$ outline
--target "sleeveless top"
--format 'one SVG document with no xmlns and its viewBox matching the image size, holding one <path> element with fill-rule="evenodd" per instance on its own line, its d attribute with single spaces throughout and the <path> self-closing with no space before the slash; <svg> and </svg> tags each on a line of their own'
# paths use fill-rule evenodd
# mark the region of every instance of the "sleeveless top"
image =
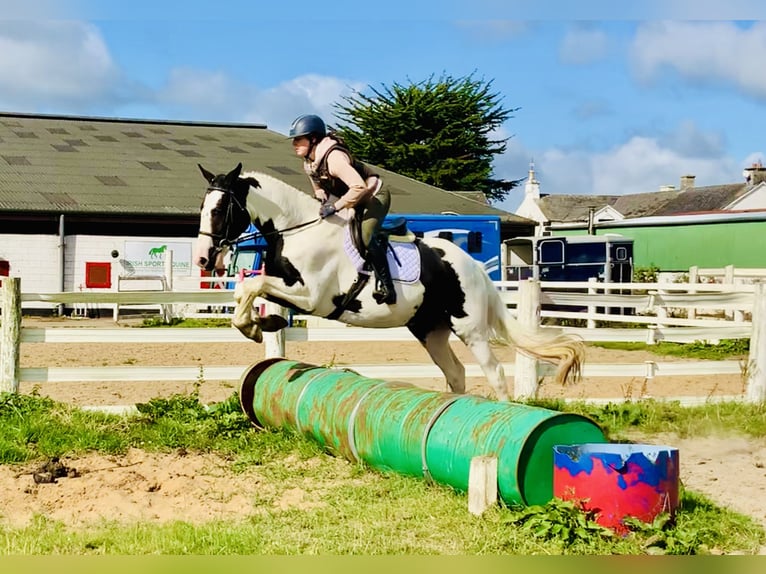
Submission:
<svg viewBox="0 0 766 574">
<path fill-rule="evenodd" d="M 308 176 L 322 189 L 329 195 L 333 195 L 337 197 L 341 197 L 347 193 L 349 189 L 347 185 L 340 179 L 331 175 L 329 171 L 327 158 L 332 151 L 339 150 L 343 152 L 350 158 L 352 167 L 360 174 L 362 180 L 366 181 L 371 177 L 379 175 L 361 162 L 355 159 L 348 149 L 339 143 L 334 143 L 326 152 L 317 164 L 315 169 L 312 169 L 311 162 L 304 162 L 304 168 Z"/>
</svg>

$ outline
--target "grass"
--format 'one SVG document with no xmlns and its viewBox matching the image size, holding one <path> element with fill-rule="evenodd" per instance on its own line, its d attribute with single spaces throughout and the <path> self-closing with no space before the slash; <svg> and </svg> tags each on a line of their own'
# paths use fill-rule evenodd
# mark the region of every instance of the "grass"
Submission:
<svg viewBox="0 0 766 574">
<path fill-rule="evenodd" d="M 696 341 L 692 343 L 684 343 L 661 342 L 651 345 L 640 342 L 593 342 L 589 344 L 595 347 L 614 350 L 637 351 L 647 351 L 658 355 L 709 360 L 719 360 L 746 357 L 749 351 L 749 339 L 725 339 L 716 344 L 709 343 L 702 341 Z"/>
<path fill-rule="evenodd" d="M 166 323 L 161 316 L 152 316 L 154 317 L 144 318 L 142 322 L 138 327 L 141 328 L 167 327 L 184 328 L 208 328 L 231 327 L 231 318 L 183 318 L 173 317 Z"/>
<path fill-rule="evenodd" d="M 0 527 L 0 554 L 366 554 L 430 555 L 435 554 L 493 555 L 498 554 L 703 554 L 711 552 L 754 551 L 766 541 L 763 530 L 748 518 L 718 507 L 698 494 L 681 489 L 681 506 L 673 524 L 662 514 L 653 525 L 640 524 L 624 539 L 598 526 L 574 504 L 555 499 L 545 505 L 525 507 L 496 506 L 479 517 L 468 514 L 466 495 L 443 485 L 429 484 L 421 479 L 383 472 L 329 456 L 313 441 L 287 430 L 255 431 L 239 408 L 237 397 L 209 406 L 202 405 L 195 393 L 141 403 L 137 416 L 119 416 L 81 410 L 34 395 L 0 394 L 0 464 L 12 464 L 55 456 L 74 456 L 87 452 L 122 453 L 133 447 L 162 452 L 184 449 L 193 452 L 216 452 L 230 462 L 232 473 L 256 465 L 271 488 L 260 488 L 251 493 L 252 512 L 241 521 L 213 521 L 200 525 L 178 522 L 169 524 L 101 522 L 76 529 L 41 516 L 24 528 Z M 611 437 L 634 429 L 649 433 L 666 430 L 695 434 L 704 432 L 714 420 L 716 432 L 745 429 L 755 436 L 765 436 L 763 407 L 719 404 L 691 408 L 646 402 L 598 407 L 575 404 L 551 404 L 546 406 L 582 412 L 600 422 Z M 277 498 L 289 488 L 305 489 L 318 504 L 309 508 L 278 510 Z"/>
<path fill-rule="evenodd" d="M 674 433 L 683 438 L 695 436 L 716 435 L 742 435 L 754 437 L 766 437 L 766 405 L 740 402 L 719 402 L 687 407 L 676 401 L 658 401 L 651 399 L 599 405 L 580 401 L 569 402 L 559 399 L 538 399 L 529 401 L 529 404 L 563 412 L 571 412 L 588 416 L 597 422 L 612 441 L 618 442 L 638 432 L 645 434 Z"/>
</svg>

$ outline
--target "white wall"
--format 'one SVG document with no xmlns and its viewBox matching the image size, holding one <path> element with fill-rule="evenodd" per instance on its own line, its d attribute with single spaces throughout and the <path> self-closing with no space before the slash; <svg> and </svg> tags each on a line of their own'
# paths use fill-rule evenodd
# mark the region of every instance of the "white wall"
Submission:
<svg viewBox="0 0 766 574">
<path fill-rule="evenodd" d="M 732 210 L 745 210 L 766 209 L 766 184 L 762 183 L 756 186 L 748 193 L 728 206 L 727 209 Z"/>
<path fill-rule="evenodd" d="M 107 262 L 111 264 L 112 291 L 117 289 L 119 275 L 130 275 L 132 271 L 124 258 L 126 241 L 153 243 L 160 245 L 172 243 L 188 243 L 193 250 L 194 237 L 177 238 L 118 236 L 73 235 L 65 237 L 64 252 L 64 292 L 71 292 L 82 290 L 103 291 L 107 289 L 87 289 L 85 272 L 86 262 Z M 9 261 L 11 276 L 21 278 L 21 292 L 44 293 L 61 291 L 59 240 L 58 235 L 21 235 L 0 233 L 0 257 Z M 176 273 L 174 267 L 174 283 L 177 278 L 188 284 L 201 275 L 199 270 L 189 262 L 184 262 L 184 269 Z M 149 281 L 122 282 L 122 289 L 158 289 L 161 283 Z M 35 303 L 35 308 L 55 308 L 55 305 Z M 113 250 L 119 251 L 119 257 L 113 258 L 111 254 Z M 174 263 L 182 264 L 174 256 Z M 161 274 L 165 271 L 161 267 L 157 272 Z"/>
<path fill-rule="evenodd" d="M 59 275 L 60 265 L 60 258 L 58 244 L 59 239 L 57 235 L 34 235 L 0 234 L 0 257 L 10 262 L 10 276 L 20 278 L 22 291 L 52 292 L 61 290 Z"/>
</svg>

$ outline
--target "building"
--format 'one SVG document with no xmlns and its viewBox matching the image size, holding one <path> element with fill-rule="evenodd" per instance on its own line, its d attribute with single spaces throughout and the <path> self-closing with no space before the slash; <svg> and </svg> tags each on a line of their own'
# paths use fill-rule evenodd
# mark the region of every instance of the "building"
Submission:
<svg viewBox="0 0 766 574">
<path fill-rule="evenodd" d="M 228 172 L 241 161 L 245 170 L 267 172 L 310 194 L 307 178 L 286 137 L 261 125 L 0 113 L 0 263 L 0 269 L 22 279 L 22 290 L 29 292 L 75 291 L 79 289 L 115 289 L 119 277 L 157 273 L 162 264 L 162 252 L 173 250 L 173 276 L 199 277 L 199 271 L 191 264 L 191 249 L 198 230 L 200 202 L 206 186 L 197 166 L 198 162 L 214 173 Z M 448 212 L 463 215 L 500 215 L 503 238 L 530 234 L 534 224 L 528 219 L 494 208 L 463 193 L 451 193 L 385 170 L 379 170 L 392 189 L 392 213 L 421 213 Z"/>
<path fill-rule="evenodd" d="M 766 268 L 766 251 L 756 248 L 766 233 L 766 170 L 761 163 L 755 163 L 743 171 L 743 181 L 718 185 L 696 187 L 694 174 L 680 177 L 680 186 L 665 186 L 654 192 L 620 195 L 545 195 L 540 193 L 538 182 L 530 183 L 534 178 L 534 167 L 531 167 L 523 202 L 515 213 L 536 221 L 537 235 L 619 234 L 634 240 L 634 267 L 656 267 L 663 271 L 682 272 L 693 266 L 719 268 L 727 266 Z"/>
</svg>

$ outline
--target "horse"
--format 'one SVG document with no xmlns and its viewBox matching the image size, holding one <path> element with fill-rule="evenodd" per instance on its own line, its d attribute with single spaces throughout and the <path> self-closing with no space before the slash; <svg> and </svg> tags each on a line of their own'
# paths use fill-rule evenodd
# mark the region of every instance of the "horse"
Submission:
<svg viewBox="0 0 766 574">
<path fill-rule="evenodd" d="M 200 207 L 200 224 L 194 252 L 194 264 L 208 271 L 223 269 L 225 252 L 252 223 L 267 243 L 263 273 L 238 281 L 234 291 L 235 309 L 231 323 L 247 338 L 262 343 L 263 332 L 277 331 L 288 325 L 281 315 L 260 316 L 253 302 L 257 296 L 303 314 L 333 319 L 354 326 L 381 328 L 406 326 L 441 371 L 452 393 L 465 393 L 465 368 L 448 343 L 452 332 L 471 350 L 498 400 L 509 400 L 504 370 L 491 348 L 491 343 L 512 344 L 524 353 L 557 366 L 555 381 L 560 384 L 579 379 L 584 352 L 580 338 L 551 330 L 525 328 L 510 313 L 482 264 L 449 240 L 435 237 L 417 238 L 411 234 L 408 254 L 416 271 L 397 277 L 395 261 L 391 267 L 397 298 L 395 304 L 378 304 L 373 297 L 374 281 L 367 282 L 349 245 L 351 210 L 346 209 L 324 219 L 319 217 L 316 198 L 264 172 L 243 172 L 241 163 L 226 174 L 214 174 L 197 164 L 208 185 Z"/>
</svg>

